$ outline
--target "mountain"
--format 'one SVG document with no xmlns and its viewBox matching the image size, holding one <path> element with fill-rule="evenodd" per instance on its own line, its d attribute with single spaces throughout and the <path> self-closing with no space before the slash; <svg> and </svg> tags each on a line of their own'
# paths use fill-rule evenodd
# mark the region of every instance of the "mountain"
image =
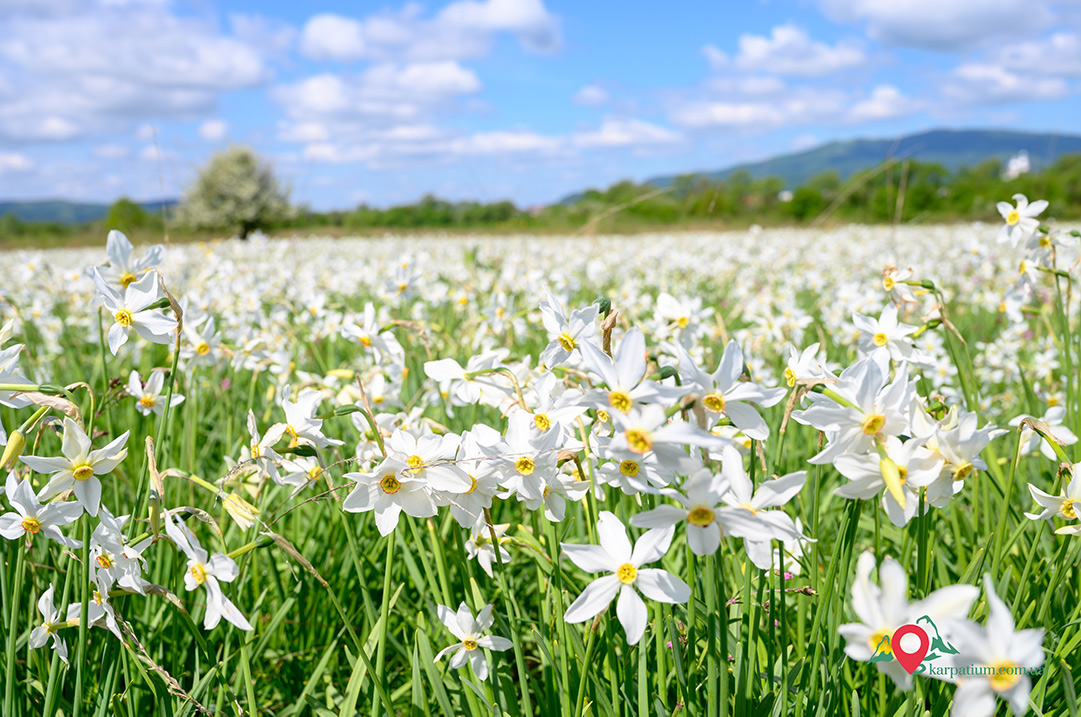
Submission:
<svg viewBox="0 0 1081 717">
<path fill-rule="evenodd" d="M 1032 170 L 1038 170 L 1065 154 L 1081 153 L 1081 136 L 989 130 L 936 130 L 892 139 L 863 139 L 828 143 L 809 150 L 780 156 L 760 162 L 740 164 L 723 170 L 690 173 L 712 179 L 724 179 L 739 171 L 746 171 L 754 178 L 777 176 L 783 179 L 789 188 L 800 186 L 811 177 L 824 171 L 835 170 L 845 179 L 863 170 L 875 167 L 889 158 L 914 159 L 926 163 L 939 163 L 951 171 L 973 166 L 990 159 L 1006 160 L 1022 151 L 1027 151 Z M 662 187 L 671 185 L 678 177 L 667 176 L 650 179 L 647 183 Z"/>
<path fill-rule="evenodd" d="M 50 222 L 64 224 L 80 224 L 104 219 L 107 215 L 111 204 L 80 203 L 63 200 L 41 200 L 39 201 L 0 201 L 0 217 L 11 214 L 21 221 L 29 223 Z M 177 204 L 177 200 L 171 199 L 162 201 L 138 203 L 146 212 L 160 212 L 162 203 L 169 209 Z"/>
</svg>

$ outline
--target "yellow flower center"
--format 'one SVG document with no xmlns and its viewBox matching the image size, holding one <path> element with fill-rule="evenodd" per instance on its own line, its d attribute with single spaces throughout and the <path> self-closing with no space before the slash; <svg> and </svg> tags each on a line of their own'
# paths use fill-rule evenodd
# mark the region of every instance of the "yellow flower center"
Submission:
<svg viewBox="0 0 1081 717">
<path fill-rule="evenodd" d="M 893 655 L 890 638 L 891 632 L 883 630 L 877 630 L 872 633 L 868 643 L 872 653 L 879 652 L 885 655 Z"/>
<path fill-rule="evenodd" d="M 797 378 L 795 371 L 790 367 L 785 369 L 784 374 L 785 379 L 788 386 L 792 387 L 795 385 Z"/>
<path fill-rule="evenodd" d="M 200 356 L 206 356 L 210 351 L 210 347 L 207 342 L 203 341 L 198 344 L 195 348 L 196 353 Z"/>
<path fill-rule="evenodd" d="M 97 557 L 96 561 L 102 569 L 108 569 L 112 567 L 114 563 L 112 559 L 106 554 L 102 554 Z"/>
<path fill-rule="evenodd" d="M 619 567 L 616 574 L 619 580 L 624 584 L 629 585 L 634 583 L 637 577 L 637 569 L 632 563 L 625 563 Z"/>
<path fill-rule="evenodd" d="M 124 327 L 130 326 L 132 322 L 132 317 L 131 312 L 125 309 L 120 309 L 114 316 L 116 323 Z"/>
<path fill-rule="evenodd" d="M 646 453 L 652 449 L 652 441 L 648 432 L 640 429 L 629 429 L 625 434 L 628 445 L 631 451 L 641 454 Z"/>
<path fill-rule="evenodd" d="M 1065 500 L 1061 506 L 1061 512 L 1063 516 L 1069 519 L 1074 519 L 1078 516 L 1076 514 L 1075 501 L 1071 500 Z"/>
<path fill-rule="evenodd" d="M 573 337 L 566 333 L 561 333 L 557 339 L 557 340 L 562 348 L 567 351 L 573 351 L 576 347 L 576 343 Z"/>
<path fill-rule="evenodd" d="M 93 590 L 93 597 L 95 604 L 101 606 L 104 602 L 104 598 L 99 590 Z"/>
<path fill-rule="evenodd" d="M 888 342 L 888 338 L 886 334 L 882 332 L 878 332 L 873 336 L 872 340 L 875 346 L 881 347 L 886 345 Z"/>
<path fill-rule="evenodd" d="M 401 487 L 401 484 L 394 474 L 390 474 L 383 477 L 380 481 L 379 485 L 383 492 L 387 494 L 393 494 L 399 491 Z"/>
<path fill-rule="evenodd" d="M 478 485 L 475 476 L 470 475 L 471 484 L 471 488 L 465 494 L 473 494 L 476 490 Z"/>
<path fill-rule="evenodd" d="M 309 470 L 308 475 L 310 481 L 315 481 L 319 479 L 323 471 L 322 466 L 316 465 Z"/>
<path fill-rule="evenodd" d="M 534 416 L 534 423 L 537 429 L 541 431 L 547 431 L 552 426 L 549 417 L 545 414 L 539 413 Z"/>
<path fill-rule="evenodd" d="M 196 564 L 189 569 L 189 572 L 195 581 L 197 585 L 201 585 L 206 581 L 207 575 L 204 565 Z"/>
<path fill-rule="evenodd" d="M 620 473 L 629 477 L 634 477 L 638 474 L 640 467 L 637 462 L 628 459 L 621 462 L 619 466 Z"/>
<path fill-rule="evenodd" d="M 891 276 L 887 276 L 883 278 L 883 286 L 886 291 L 892 291 L 895 286 L 895 280 Z"/>
<path fill-rule="evenodd" d="M 1024 669 L 1014 662 L 1006 660 L 999 660 L 991 665 L 994 671 L 989 677 L 989 683 L 992 689 L 998 692 L 1007 691 L 1019 683 L 1024 673 Z"/>
<path fill-rule="evenodd" d="M 414 474 L 419 473 L 423 469 L 424 461 L 419 455 L 412 455 L 407 458 L 407 464 Z"/>
<path fill-rule="evenodd" d="M 477 649 L 478 645 L 477 641 L 471 638 L 465 638 L 462 642 L 462 646 L 468 651 L 472 651 Z"/>
<path fill-rule="evenodd" d="M 259 459 L 261 456 L 261 448 L 259 444 L 253 443 L 250 447 L 250 451 L 252 459 Z"/>
<path fill-rule="evenodd" d="M 1007 214 L 1006 220 L 1007 224 L 1013 226 L 1018 224 L 1020 217 L 1019 212 L 1015 209 Z"/>
<path fill-rule="evenodd" d="M 372 343 L 371 338 L 367 335 L 361 335 L 358 339 L 359 343 L 366 348 L 370 348 Z"/>
<path fill-rule="evenodd" d="M 957 466 L 953 471 L 953 480 L 957 481 L 964 479 L 975 472 L 975 468 L 971 462 L 966 461 Z"/>
<path fill-rule="evenodd" d="M 154 407 L 156 401 L 156 397 L 151 395 L 144 395 L 139 399 L 139 403 L 144 407 L 149 409 Z"/>
<path fill-rule="evenodd" d="M 598 420 L 602 422 L 609 422 L 610 418 L 608 413 L 602 409 L 598 409 L 596 412 Z"/>
<path fill-rule="evenodd" d="M 120 278 L 120 282 L 123 287 L 126 288 L 137 280 L 136 274 L 129 272 L 123 274 Z"/>
<path fill-rule="evenodd" d="M 677 326 L 681 329 L 685 329 L 689 324 L 689 318 L 685 316 L 680 316 L 676 322 Z"/>
<path fill-rule="evenodd" d="M 862 430 L 865 435 L 872 436 L 880 432 L 884 427 L 886 420 L 885 416 L 880 414 L 872 414 L 865 419 L 862 425 Z"/>
<path fill-rule="evenodd" d="M 515 468 L 518 473 L 522 475 L 531 475 L 535 469 L 535 463 L 533 459 L 527 456 L 522 456 L 517 459 L 515 463 Z"/>
<path fill-rule="evenodd" d="M 687 519 L 691 525 L 700 526 L 706 526 L 712 523 L 716 517 L 713 510 L 704 506 L 698 506 L 689 511 Z"/>
<path fill-rule="evenodd" d="M 632 403 L 631 399 L 626 393 L 619 391 L 609 392 L 608 399 L 609 404 L 616 410 L 626 414 L 630 411 Z"/>
<path fill-rule="evenodd" d="M 26 533 L 37 534 L 41 528 L 41 523 L 36 517 L 28 517 L 22 520 L 21 526 Z"/>
<path fill-rule="evenodd" d="M 1042 248 L 1046 248 L 1050 246 L 1051 242 L 1049 236 L 1044 235 L 1039 238 L 1038 243 Z"/>
<path fill-rule="evenodd" d="M 724 411 L 726 404 L 724 398 L 720 394 L 714 393 L 709 393 L 702 400 L 704 406 L 710 411 L 716 413 L 720 413 Z"/>
<path fill-rule="evenodd" d="M 72 471 L 74 479 L 78 481 L 84 481 L 93 476 L 93 469 L 89 464 L 84 464 L 79 466 Z"/>
</svg>

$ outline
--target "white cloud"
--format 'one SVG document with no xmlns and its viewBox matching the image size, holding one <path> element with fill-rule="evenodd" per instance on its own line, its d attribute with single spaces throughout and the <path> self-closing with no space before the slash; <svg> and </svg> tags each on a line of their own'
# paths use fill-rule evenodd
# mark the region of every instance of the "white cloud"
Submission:
<svg viewBox="0 0 1081 717">
<path fill-rule="evenodd" d="M 12 152 L 0 152 L 0 174 L 11 172 L 19 172 L 28 171 L 34 167 L 34 163 L 30 158 L 23 154 Z"/>
<path fill-rule="evenodd" d="M 855 123 L 889 119 L 910 114 L 920 109 L 920 103 L 906 96 L 895 87 L 887 85 L 881 85 L 874 88 L 870 97 L 856 103 L 849 114 L 849 119 Z"/>
<path fill-rule="evenodd" d="M 121 159 L 126 157 L 130 154 L 130 150 L 124 146 L 116 144 L 103 144 L 94 148 L 93 155 L 103 159 Z"/>
<path fill-rule="evenodd" d="M 219 141 L 225 138 L 227 134 L 229 126 L 227 122 L 221 119 L 211 119 L 203 122 L 200 126 L 198 131 L 201 138 L 205 140 L 214 142 Z"/>
<path fill-rule="evenodd" d="M 681 138 L 677 133 L 638 119 L 606 119 L 597 130 L 577 132 L 572 139 L 574 145 L 580 147 L 619 147 L 669 144 L 677 141 Z"/>
<path fill-rule="evenodd" d="M 793 139 L 790 146 L 793 151 L 803 151 L 819 145 L 820 143 L 816 136 L 810 134 L 801 134 Z"/>
<path fill-rule="evenodd" d="M 1060 78 L 1044 78 L 1014 73 L 998 65 L 979 63 L 965 63 L 953 69 L 941 91 L 945 97 L 958 103 L 966 105 L 1007 103 L 1061 98 L 1068 93 L 1067 83 Z"/>
<path fill-rule="evenodd" d="M 708 44 L 702 48 L 702 53 L 706 58 L 709 65 L 714 71 L 719 71 L 728 67 L 729 63 L 729 59 L 728 55 L 712 44 Z"/>
<path fill-rule="evenodd" d="M 610 101 L 610 94 L 603 88 L 596 85 L 588 85 L 581 88 L 573 97 L 573 101 L 578 104 L 590 107 L 599 107 Z"/>
<path fill-rule="evenodd" d="M 223 34 L 213 24 L 171 14 L 166 3 L 120 3 L 104 1 L 80 3 L 77 11 L 59 13 L 16 11 L 4 21 L 4 34 L 0 42 L 0 63 L 6 64 L 12 73 L 0 89 L 0 139 L 14 142 L 66 140 L 93 134 L 129 131 L 132 122 L 140 118 L 189 119 L 211 112 L 221 92 L 258 86 L 271 77 L 260 48 Z"/>
<path fill-rule="evenodd" d="M 1047 38 L 1005 46 L 997 54 L 997 62 L 1004 67 L 1015 72 L 1045 75 L 1081 76 L 1081 35 L 1067 32 L 1057 32 Z"/>
<path fill-rule="evenodd" d="M 828 75 L 863 64 L 867 60 L 863 51 L 857 44 L 850 41 L 843 41 L 832 47 L 823 43 L 812 41 L 803 29 L 792 25 L 782 25 L 773 28 L 769 37 L 747 34 L 741 35 L 738 41 L 739 51 L 732 63 L 741 70 L 804 76 L 815 76 Z M 716 49 L 708 46 L 704 51 L 711 64 L 716 67 L 720 58 L 710 50 Z"/>
<path fill-rule="evenodd" d="M 947 52 L 951 52 L 991 42 L 996 38 L 1015 36 L 1045 26 L 1054 19 L 1047 0 L 818 0 L 832 17 L 841 21 L 866 23 L 869 37 L 886 45 L 913 47 Z"/>
<path fill-rule="evenodd" d="M 488 54 L 493 38 L 500 34 L 512 34 L 527 51 L 550 52 L 558 49 L 561 43 L 558 19 L 545 8 L 541 0 L 459 0 L 448 5 L 430 19 L 421 18 L 421 7 L 410 3 L 401 10 L 358 19 L 331 13 L 323 13 L 310 18 L 301 32 L 300 51 L 312 59 L 348 62 L 360 59 L 430 61 L 482 57 Z"/>
</svg>

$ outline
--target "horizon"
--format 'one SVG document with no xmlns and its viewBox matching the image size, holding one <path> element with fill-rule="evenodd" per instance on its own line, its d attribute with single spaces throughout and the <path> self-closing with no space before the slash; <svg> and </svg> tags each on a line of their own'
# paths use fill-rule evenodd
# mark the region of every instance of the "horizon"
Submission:
<svg viewBox="0 0 1081 717">
<path fill-rule="evenodd" d="M 871 0 L 854 4 L 820 0 L 782 9 L 764 1 L 742 8 L 736 23 L 715 7 L 700 3 L 655 11 L 641 2 L 613 7 L 532 0 L 457 0 L 420 5 L 396 2 L 357 15 L 343 2 L 323 2 L 314 10 L 242 0 L 191 3 L 145 0 L 79 3 L 58 1 L 0 8 L 11 34 L 0 45 L 0 196 L 5 201 L 67 201 L 108 205 L 122 196 L 141 203 L 177 199 L 212 153 L 230 144 L 250 145 L 271 164 L 296 203 L 321 211 L 409 204 L 429 193 L 453 201 L 511 201 L 522 207 L 550 204 L 585 189 L 670 175 L 715 171 L 847 140 L 896 138 L 941 129 L 1067 134 L 1078 109 L 1081 44 L 1081 10 L 1061 2 L 1004 0 L 992 6 L 960 0 L 922 0 L 902 8 Z"/>
</svg>

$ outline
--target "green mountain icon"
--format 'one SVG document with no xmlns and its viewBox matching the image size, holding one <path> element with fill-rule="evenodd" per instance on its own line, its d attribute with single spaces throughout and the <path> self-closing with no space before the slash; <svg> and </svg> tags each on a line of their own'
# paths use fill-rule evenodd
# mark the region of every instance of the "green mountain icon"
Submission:
<svg viewBox="0 0 1081 717">
<path fill-rule="evenodd" d="M 890 661 L 894 659 L 890 643 L 890 635 L 883 636 L 876 646 L 874 653 L 869 661 L 870 663 L 879 662 Z"/>
<path fill-rule="evenodd" d="M 924 629 L 931 639 L 928 655 L 924 659 L 934 659 L 944 654 L 958 654 L 958 650 L 954 646 L 944 639 L 940 635 L 937 627 L 928 615 L 924 615 L 916 621 L 917 625 Z"/>
</svg>

